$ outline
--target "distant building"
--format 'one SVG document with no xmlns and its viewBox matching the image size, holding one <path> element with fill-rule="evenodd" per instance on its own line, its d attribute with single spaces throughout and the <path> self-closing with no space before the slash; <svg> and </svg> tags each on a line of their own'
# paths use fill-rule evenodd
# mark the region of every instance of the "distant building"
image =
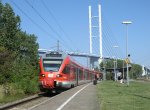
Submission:
<svg viewBox="0 0 150 110">
<path fill-rule="evenodd" d="M 142 75 L 143 76 L 150 76 L 150 69 L 146 67 L 143 65 L 142 68 L 142 72 L 143 70 Z"/>
</svg>

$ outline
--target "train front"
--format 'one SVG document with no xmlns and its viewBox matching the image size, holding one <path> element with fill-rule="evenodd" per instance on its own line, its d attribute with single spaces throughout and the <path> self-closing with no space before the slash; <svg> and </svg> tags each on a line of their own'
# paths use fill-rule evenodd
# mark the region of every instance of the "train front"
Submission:
<svg viewBox="0 0 150 110">
<path fill-rule="evenodd" d="M 59 74 L 59 70 L 63 61 L 63 59 L 62 54 L 56 53 L 49 53 L 48 55 L 47 53 L 45 57 L 41 57 L 40 60 L 39 64 L 40 66 L 39 82 L 40 84 L 39 83 L 40 87 L 40 90 L 43 91 L 51 90 L 55 89 L 56 83 L 55 85 L 55 80 L 58 76 Z"/>
</svg>

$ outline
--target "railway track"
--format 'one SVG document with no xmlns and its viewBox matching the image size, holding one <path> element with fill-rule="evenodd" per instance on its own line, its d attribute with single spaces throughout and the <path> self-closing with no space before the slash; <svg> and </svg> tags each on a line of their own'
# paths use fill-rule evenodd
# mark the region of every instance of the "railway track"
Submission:
<svg viewBox="0 0 150 110">
<path fill-rule="evenodd" d="M 32 106 L 36 104 L 41 103 L 43 101 L 53 97 L 54 96 L 58 94 L 51 94 L 51 95 L 44 93 L 40 93 L 35 95 L 19 100 L 9 103 L 5 104 L 1 106 L 0 105 L 0 110 L 20 110 L 20 108 L 23 108 L 21 107 L 26 108 L 27 108 L 27 109 Z"/>
</svg>

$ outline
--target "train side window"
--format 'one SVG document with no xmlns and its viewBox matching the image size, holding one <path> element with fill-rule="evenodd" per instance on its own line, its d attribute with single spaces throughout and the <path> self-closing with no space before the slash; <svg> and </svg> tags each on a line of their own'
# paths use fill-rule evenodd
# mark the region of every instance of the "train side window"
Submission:
<svg viewBox="0 0 150 110">
<path fill-rule="evenodd" d="M 71 73 L 74 73 L 75 72 L 75 68 L 73 67 L 71 67 L 70 70 Z"/>
<path fill-rule="evenodd" d="M 66 66 L 63 71 L 64 74 L 69 74 L 70 72 L 70 67 L 68 66 Z"/>
<path fill-rule="evenodd" d="M 84 76 L 85 80 L 88 80 L 88 72 L 86 70 Z"/>
</svg>

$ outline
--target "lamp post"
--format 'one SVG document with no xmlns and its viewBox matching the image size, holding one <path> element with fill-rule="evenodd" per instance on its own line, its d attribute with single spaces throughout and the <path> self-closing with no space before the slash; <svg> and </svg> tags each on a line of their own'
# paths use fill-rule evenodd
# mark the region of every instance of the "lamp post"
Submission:
<svg viewBox="0 0 150 110">
<path fill-rule="evenodd" d="M 121 23 L 126 25 L 126 60 L 128 60 L 128 25 L 133 23 L 130 21 L 124 21 Z M 128 67 L 128 62 L 126 62 L 127 64 L 127 84 L 129 87 L 129 74 L 128 76 L 129 72 Z"/>
<path fill-rule="evenodd" d="M 115 81 L 118 81 L 117 69 L 116 71 L 117 67 L 117 55 L 116 58 L 114 56 L 114 71 L 115 77 Z M 116 45 L 114 46 L 113 47 L 113 48 L 117 48 L 120 47 Z"/>
</svg>

